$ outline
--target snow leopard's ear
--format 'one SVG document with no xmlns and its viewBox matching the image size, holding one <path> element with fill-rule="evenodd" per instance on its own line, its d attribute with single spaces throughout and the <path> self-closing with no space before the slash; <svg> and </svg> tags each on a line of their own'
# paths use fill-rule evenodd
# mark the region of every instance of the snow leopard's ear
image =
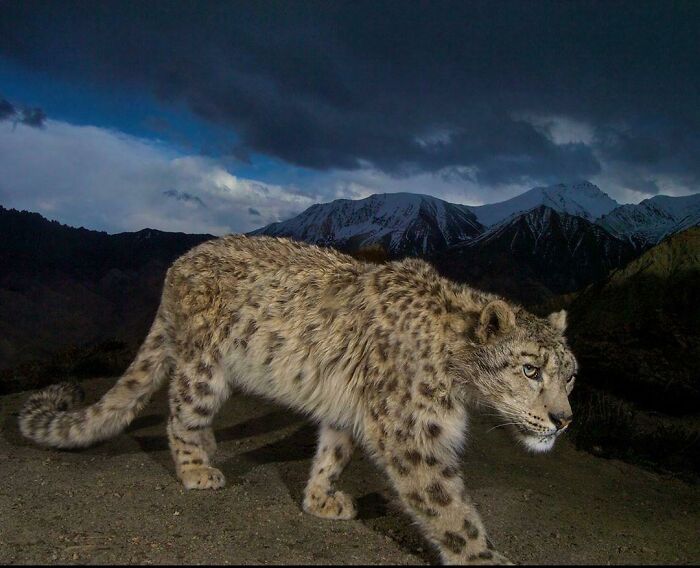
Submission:
<svg viewBox="0 0 700 568">
<path fill-rule="evenodd" d="M 566 329 L 567 325 L 567 314 L 566 310 L 559 310 L 561 311 L 551 313 L 547 318 L 550 325 L 555 329 L 563 333 Z"/>
<path fill-rule="evenodd" d="M 507 303 L 501 300 L 494 300 L 486 305 L 482 311 L 477 329 L 477 336 L 484 342 L 489 342 L 511 332 L 515 327 L 515 314 Z"/>
</svg>

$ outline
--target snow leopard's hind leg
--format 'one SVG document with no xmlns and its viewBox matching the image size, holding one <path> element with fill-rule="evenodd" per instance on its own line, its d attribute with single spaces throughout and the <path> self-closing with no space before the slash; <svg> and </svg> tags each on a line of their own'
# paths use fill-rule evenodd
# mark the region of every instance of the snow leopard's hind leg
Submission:
<svg viewBox="0 0 700 568">
<path fill-rule="evenodd" d="M 225 486 L 225 478 L 221 471 L 210 464 L 216 449 L 216 444 L 211 426 L 214 416 L 229 394 L 229 388 L 226 382 L 220 365 L 211 363 L 203 358 L 190 364 L 178 361 L 170 388 L 170 417 L 168 423 L 168 435 L 171 452 L 175 463 L 176 473 L 186 489 L 217 489 Z"/>
<path fill-rule="evenodd" d="M 319 442 L 312 466 L 310 478 L 305 489 L 303 507 L 306 512 L 322 518 L 347 520 L 356 517 L 356 508 L 353 498 L 344 492 L 336 491 L 333 486 L 350 459 L 353 451 L 353 443 L 349 431 L 338 430 L 326 424 L 322 424 L 320 428 Z"/>
</svg>

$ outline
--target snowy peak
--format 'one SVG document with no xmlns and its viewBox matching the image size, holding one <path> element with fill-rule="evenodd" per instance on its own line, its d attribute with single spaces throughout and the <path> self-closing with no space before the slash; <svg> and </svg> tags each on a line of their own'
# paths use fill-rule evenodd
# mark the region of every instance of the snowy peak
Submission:
<svg viewBox="0 0 700 568">
<path fill-rule="evenodd" d="M 347 250 L 356 250 L 376 244 L 381 245 L 391 256 L 424 255 L 447 247 L 452 244 L 478 235 L 483 229 L 468 208 L 425 195 L 405 193 L 377 194 L 357 201 L 342 199 L 325 204 L 314 205 L 293 219 L 267 226 L 252 233 L 287 237 L 315 244 L 328 245 Z"/>
<path fill-rule="evenodd" d="M 600 219 L 598 223 L 611 233 L 630 242 L 638 248 L 643 249 L 655 245 L 667 236 L 693 226 L 700 225 L 700 193 L 687 196 L 675 197 L 660 195 L 647 199 L 637 204 L 622 205 Z"/>
<path fill-rule="evenodd" d="M 572 184 L 560 184 L 544 187 L 536 187 L 511 199 L 498 203 L 473 207 L 469 207 L 483 226 L 492 226 L 508 218 L 541 206 L 546 206 L 558 211 L 593 221 L 616 208 L 620 205 L 595 185 L 587 181 Z"/>
</svg>

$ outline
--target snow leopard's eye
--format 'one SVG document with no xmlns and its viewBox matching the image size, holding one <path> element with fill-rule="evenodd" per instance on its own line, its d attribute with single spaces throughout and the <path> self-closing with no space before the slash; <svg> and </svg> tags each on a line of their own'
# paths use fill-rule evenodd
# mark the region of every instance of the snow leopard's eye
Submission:
<svg viewBox="0 0 700 568">
<path fill-rule="evenodd" d="M 567 385 L 571 384 L 575 379 L 576 377 L 576 375 L 571 375 L 567 381 Z"/>
<path fill-rule="evenodd" d="M 539 368 L 529 364 L 525 364 L 523 367 L 523 372 L 526 377 L 533 380 L 541 380 L 540 374 L 540 370 Z"/>
</svg>

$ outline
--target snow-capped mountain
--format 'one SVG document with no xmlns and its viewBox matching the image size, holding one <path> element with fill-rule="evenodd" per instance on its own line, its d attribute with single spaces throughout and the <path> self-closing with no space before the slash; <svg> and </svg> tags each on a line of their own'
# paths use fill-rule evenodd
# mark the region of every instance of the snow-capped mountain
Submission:
<svg viewBox="0 0 700 568">
<path fill-rule="evenodd" d="M 460 241 L 471 238 L 481 233 L 483 228 L 466 206 L 452 204 L 427 195 L 404 193 L 378 194 L 359 200 L 340 199 L 330 203 L 314 205 L 290 220 L 269 225 L 250 233 L 287 237 L 315 244 L 330 245 L 345 250 L 356 250 L 378 243 L 393 257 L 430 254 Z"/>
<path fill-rule="evenodd" d="M 636 204 L 622 205 L 598 220 L 599 224 L 613 234 L 630 242 L 640 249 L 644 249 L 656 244 L 667 236 L 696 225 L 700 225 L 700 193 L 687 196 L 677 197 L 658 195 Z"/>
<path fill-rule="evenodd" d="M 584 218 L 592 222 L 620 205 L 595 185 L 587 181 L 583 181 L 572 184 L 560 184 L 544 187 L 536 187 L 511 199 L 502 202 L 480 206 L 470 206 L 469 208 L 476 216 L 478 221 L 483 225 L 489 227 L 515 215 L 525 212 L 540 206 L 545 206 L 557 211 Z"/>
<path fill-rule="evenodd" d="M 634 257 L 634 249 L 628 242 L 618 239 L 599 226 L 581 217 L 559 212 L 545 206 L 541 206 L 502 222 L 474 239 L 456 245 L 434 256 L 432 260 L 443 274 L 455 280 L 468 282 L 479 287 L 530 303 L 541 301 L 554 294 L 572 292 L 604 276 L 612 269 L 623 265 Z"/>
<path fill-rule="evenodd" d="M 561 184 L 545 187 L 537 187 L 507 201 L 481 206 L 469 206 L 454 204 L 426 195 L 405 193 L 377 194 L 361 200 L 340 199 L 329 203 L 315 205 L 290 220 L 269 225 L 250 233 L 289 237 L 297 240 L 334 247 L 351 252 L 375 244 L 380 245 L 389 256 L 395 258 L 410 255 L 429 256 L 462 241 L 476 240 L 474 245 L 497 237 L 511 223 L 525 214 L 542 208 L 562 214 L 565 218 L 585 220 L 604 230 L 605 234 L 632 244 L 639 252 L 657 243 L 665 237 L 700 223 L 700 194 L 684 197 L 657 196 L 635 205 L 620 205 L 592 183 L 585 181 L 569 185 Z M 552 219 L 551 215 L 538 221 L 545 224 Z M 593 227 L 587 230 L 592 234 L 597 230 Z M 535 222 L 535 217 L 527 218 Z"/>
</svg>

